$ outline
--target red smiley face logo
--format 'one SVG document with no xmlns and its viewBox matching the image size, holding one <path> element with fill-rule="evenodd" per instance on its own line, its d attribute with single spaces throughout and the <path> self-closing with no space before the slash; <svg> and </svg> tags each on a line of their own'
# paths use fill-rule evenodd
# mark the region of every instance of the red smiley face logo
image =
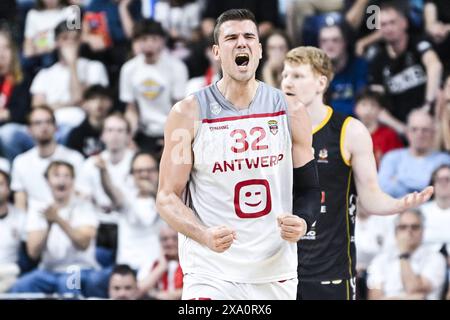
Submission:
<svg viewBox="0 0 450 320">
<path fill-rule="evenodd" d="M 269 184 L 267 180 L 259 179 L 253 179 L 240 182 L 235 186 L 235 191 L 234 202 L 236 215 L 242 218 L 257 218 L 268 214 L 271 210 L 271 197 Z"/>
</svg>

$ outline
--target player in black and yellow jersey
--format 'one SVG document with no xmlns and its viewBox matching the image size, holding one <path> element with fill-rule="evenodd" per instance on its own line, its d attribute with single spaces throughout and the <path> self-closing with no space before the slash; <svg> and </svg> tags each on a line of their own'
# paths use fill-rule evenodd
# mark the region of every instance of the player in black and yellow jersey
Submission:
<svg viewBox="0 0 450 320">
<path fill-rule="evenodd" d="M 419 193 L 409 194 L 400 199 L 395 199 L 382 192 L 378 184 L 376 167 L 370 134 L 364 125 L 356 119 L 339 114 L 323 103 L 323 95 L 333 76 L 331 61 L 322 50 L 311 47 L 299 47 L 292 50 L 287 54 L 283 73 L 282 90 L 288 95 L 294 96 L 304 104 L 310 116 L 313 127 L 313 145 L 315 158 L 317 162 L 322 197 L 321 212 L 316 221 L 307 221 L 308 229 L 306 234 L 298 243 L 298 276 L 299 282 L 297 299 L 355 299 L 355 268 L 356 260 L 354 237 L 354 229 L 357 201 L 369 214 L 384 215 L 394 214 L 419 205 L 428 200 L 434 191 L 431 186 Z M 294 191 L 301 186 L 294 179 Z"/>
</svg>

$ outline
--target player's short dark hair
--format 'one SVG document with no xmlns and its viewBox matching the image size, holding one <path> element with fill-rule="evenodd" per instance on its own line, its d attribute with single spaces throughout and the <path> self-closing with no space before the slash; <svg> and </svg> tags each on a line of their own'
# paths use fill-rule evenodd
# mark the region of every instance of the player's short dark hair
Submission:
<svg viewBox="0 0 450 320">
<path fill-rule="evenodd" d="M 113 95 L 110 89 L 98 84 L 90 86 L 84 91 L 83 95 L 83 99 L 84 101 L 93 99 L 98 98 L 107 98 L 113 101 Z"/>
<path fill-rule="evenodd" d="M 355 100 L 355 106 L 359 103 L 364 100 L 367 100 L 375 102 L 376 104 L 382 108 L 386 108 L 387 106 L 387 101 L 385 95 L 380 92 L 375 91 L 370 89 L 371 88 L 364 88 L 364 89 L 357 93 Z"/>
<path fill-rule="evenodd" d="M 214 44 L 218 44 L 220 29 L 221 25 L 226 22 L 229 21 L 239 21 L 248 20 L 252 21 L 257 27 L 257 24 L 256 19 L 254 15 L 250 10 L 246 9 L 231 9 L 224 12 L 217 18 L 213 33 L 214 39 Z"/>
<path fill-rule="evenodd" d="M 113 275 L 118 274 L 123 276 L 130 275 L 136 280 L 137 279 L 137 275 L 136 271 L 132 269 L 129 265 L 125 264 L 119 264 L 115 266 L 112 271 L 109 279 L 111 280 L 111 279 Z"/>
<path fill-rule="evenodd" d="M 31 125 L 31 120 L 32 116 L 35 112 L 40 110 L 43 111 L 47 112 L 50 115 L 52 122 L 53 125 L 56 125 L 56 120 L 53 109 L 46 105 L 41 105 L 32 109 L 27 116 L 27 124 L 30 125 Z"/>
<path fill-rule="evenodd" d="M 71 174 L 72 178 L 75 178 L 75 170 L 73 165 L 66 161 L 58 160 L 53 160 L 48 166 L 45 172 L 44 171 L 44 176 L 48 181 L 49 173 L 53 168 L 63 166 L 69 169 L 69 170 Z"/>
<path fill-rule="evenodd" d="M 136 40 L 142 37 L 147 36 L 155 35 L 160 36 L 164 38 L 166 38 L 167 34 L 163 28 L 161 23 L 158 22 L 153 19 L 145 19 L 136 23 L 134 26 L 132 34 L 132 40 Z"/>
</svg>

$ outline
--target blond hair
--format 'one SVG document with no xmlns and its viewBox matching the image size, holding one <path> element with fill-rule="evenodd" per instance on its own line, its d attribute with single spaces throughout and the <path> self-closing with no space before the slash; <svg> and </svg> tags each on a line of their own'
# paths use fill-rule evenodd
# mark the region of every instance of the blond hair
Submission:
<svg viewBox="0 0 450 320">
<path fill-rule="evenodd" d="M 327 87 L 334 77 L 333 66 L 331 60 L 324 51 L 318 48 L 309 46 L 300 46 L 289 51 L 286 56 L 285 62 L 292 64 L 303 64 L 310 65 L 312 70 L 316 75 L 321 76 L 325 76 L 328 80 Z"/>
<path fill-rule="evenodd" d="M 12 59 L 11 63 L 9 67 L 9 71 L 13 78 L 15 84 L 22 82 L 23 78 L 22 68 L 21 67 L 18 48 L 17 47 L 12 37 L 12 35 L 10 31 L 4 29 L 0 29 L 0 36 L 4 37 L 7 41 L 9 46 L 12 53 Z"/>
</svg>

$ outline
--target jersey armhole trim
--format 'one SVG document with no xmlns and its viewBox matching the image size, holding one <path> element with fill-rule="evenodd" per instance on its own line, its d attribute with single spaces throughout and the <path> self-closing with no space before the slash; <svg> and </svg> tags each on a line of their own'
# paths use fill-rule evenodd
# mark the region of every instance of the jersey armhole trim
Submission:
<svg viewBox="0 0 450 320">
<path fill-rule="evenodd" d="M 329 121 L 333 113 L 333 109 L 331 107 L 327 106 L 327 114 L 326 116 L 319 125 L 312 130 L 312 134 L 314 134 L 316 133 L 324 127 Z"/>
<path fill-rule="evenodd" d="M 203 122 L 203 117 L 201 108 L 200 99 L 197 94 L 198 93 L 193 93 L 193 95 L 196 99 L 198 107 L 199 114 L 199 118 L 198 120 L 194 122 L 194 128 L 195 134 L 192 141 L 191 145 L 192 151 L 195 145 L 198 140 L 198 138 L 199 134 L 202 127 Z M 194 157 L 192 160 L 193 163 L 191 164 L 194 164 Z"/>
<path fill-rule="evenodd" d="M 350 167 L 351 165 L 350 159 L 347 159 L 344 154 L 344 147 L 345 139 L 347 131 L 347 126 L 349 122 L 351 119 L 351 117 L 347 117 L 344 122 L 341 129 L 340 140 L 340 151 L 342 159 L 345 164 Z"/>
</svg>

